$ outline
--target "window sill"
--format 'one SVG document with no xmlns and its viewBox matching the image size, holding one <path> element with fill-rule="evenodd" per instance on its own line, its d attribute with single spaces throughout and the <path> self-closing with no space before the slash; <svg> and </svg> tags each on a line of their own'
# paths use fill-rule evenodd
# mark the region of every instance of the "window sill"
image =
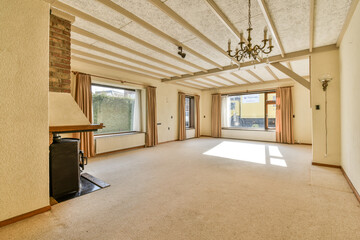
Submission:
<svg viewBox="0 0 360 240">
<path fill-rule="evenodd" d="M 254 129 L 238 128 L 222 128 L 222 130 L 231 130 L 244 131 L 248 131 L 263 132 L 276 132 L 276 130 L 274 129 Z"/>
<path fill-rule="evenodd" d="M 145 132 L 135 131 L 133 132 L 116 133 L 105 134 L 99 135 L 94 135 L 94 138 L 112 137 L 120 136 L 129 135 L 141 134 Z"/>
<path fill-rule="evenodd" d="M 186 128 L 186 130 L 195 130 L 195 128 L 191 127 L 193 128 Z"/>
</svg>

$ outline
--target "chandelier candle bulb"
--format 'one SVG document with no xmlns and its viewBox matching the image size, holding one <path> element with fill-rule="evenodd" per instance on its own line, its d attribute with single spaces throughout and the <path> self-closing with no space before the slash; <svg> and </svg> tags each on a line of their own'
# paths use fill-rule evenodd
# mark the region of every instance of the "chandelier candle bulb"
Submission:
<svg viewBox="0 0 360 240">
<path fill-rule="evenodd" d="M 268 40 L 267 39 L 267 32 L 268 30 L 266 26 L 265 25 L 264 32 L 264 41 Z"/>
<path fill-rule="evenodd" d="M 229 39 L 228 42 L 228 51 L 231 51 L 231 39 Z"/>
<path fill-rule="evenodd" d="M 240 34 L 240 42 L 244 42 L 243 39 L 243 31 L 241 31 Z"/>
<path fill-rule="evenodd" d="M 269 37 L 269 45 L 271 48 L 272 44 L 272 37 Z"/>
</svg>

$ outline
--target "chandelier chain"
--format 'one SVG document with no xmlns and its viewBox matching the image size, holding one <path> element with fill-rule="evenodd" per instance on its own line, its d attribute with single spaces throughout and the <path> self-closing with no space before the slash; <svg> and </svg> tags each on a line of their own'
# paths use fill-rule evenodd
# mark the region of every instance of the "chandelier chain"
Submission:
<svg viewBox="0 0 360 240">
<path fill-rule="evenodd" d="M 252 27 L 251 18 L 251 0 L 248 0 L 248 23 L 250 29 Z"/>
</svg>

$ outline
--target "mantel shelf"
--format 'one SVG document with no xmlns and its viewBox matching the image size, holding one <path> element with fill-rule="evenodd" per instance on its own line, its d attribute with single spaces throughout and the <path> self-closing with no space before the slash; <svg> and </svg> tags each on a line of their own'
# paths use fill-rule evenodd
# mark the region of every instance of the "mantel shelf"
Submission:
<svg viewBox="0 0 360 240">
<path fill-rule="evenodd" d="M 76 132 L 80 132 L 95 131 L 104 127 L 103 124 L 103 123 L 99 124 L 83 125 L 76 125 L 58 126 L 50 126 L 49 128 L 49 132 L 52 133 L 63 133 Z"/>
</svg>

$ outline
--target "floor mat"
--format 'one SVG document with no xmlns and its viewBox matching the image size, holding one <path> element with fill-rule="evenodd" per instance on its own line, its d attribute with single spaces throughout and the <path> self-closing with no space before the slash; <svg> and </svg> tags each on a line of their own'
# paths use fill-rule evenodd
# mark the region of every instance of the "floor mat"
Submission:
<svg viewBox="0 0 360 240">
<path fill-rule="evenodd" d="M 93 192 L 101 189 L 110 186 L 110 184 L 108 184 L 99 179 L 98 179 L 87 173 L 83 173 L 80 178 L 80 191 L 78 192 L 69 194 L 55 199 L 57 203 L 58 203 L 74 198 Z"/>
</svg>

